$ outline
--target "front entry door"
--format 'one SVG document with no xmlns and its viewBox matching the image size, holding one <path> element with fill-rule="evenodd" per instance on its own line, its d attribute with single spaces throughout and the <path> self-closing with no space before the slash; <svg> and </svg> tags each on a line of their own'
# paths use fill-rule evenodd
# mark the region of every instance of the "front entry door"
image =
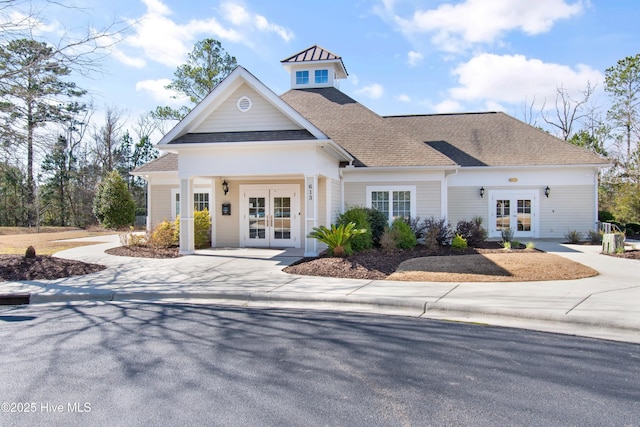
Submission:
<svg viewBox="0 0 640 427">
<path fill-rule="evenodd" d="M 490 237 L 501 237 L 502 231 L 506 229 L 511 229 L 513 233 L 513 238 L 531 238 L 536 237 L 537 229 L 537 196 L 532 193 L 505 193 L 496 193 L 491 196 L 490 219 Z"/>
<path fill-rule="evenodd" d="M 243 246 L 260 247 L 297 247 L 299 243 L 298 235 L 299 225 L 299 203 L 296 190 L 290 186 L 282 186 L 271 188 L 260 186 L 247 187 L 241 190 L 243 195 L 244 202 L 241 228 L 242 226 Z"/>
</svg>

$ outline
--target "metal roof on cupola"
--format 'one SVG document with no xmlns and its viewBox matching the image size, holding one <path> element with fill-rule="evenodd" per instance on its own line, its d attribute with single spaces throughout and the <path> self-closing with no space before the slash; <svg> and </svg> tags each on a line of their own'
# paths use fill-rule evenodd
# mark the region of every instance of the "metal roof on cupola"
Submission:
<svg viewBox="0 0 640 427">
<path fill-rule="evenodd" d="M 290 72 L 293 67 L 298 68 L 297 66 L 304 64 L 310 65 L 311 63 L 320 64 L 333 64 L 333 67 L 336 73 L 336 78 L 341 79 L 347 78 L 348 74 L 341 57 L 317 45 L 314 45 L 293 55 L 281 61 L 281 64 Z"/>
</svg>

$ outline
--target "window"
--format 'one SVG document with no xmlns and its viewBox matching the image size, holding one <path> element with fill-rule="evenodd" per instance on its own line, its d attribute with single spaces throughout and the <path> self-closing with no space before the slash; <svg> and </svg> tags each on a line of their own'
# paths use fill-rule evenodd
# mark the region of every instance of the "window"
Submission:
<svg viewBox="0 0 640 427">
<path fill-rule="evenodd" d="M 324 69 L 326 70 L 316 70 L 315 73 L 315 83 L 327 83 L 328 81 L 328 70 Z"/>
<path fill-rule="evenodd" d="M 309 83 L 309 71 L 305 70 L 303 71 L 296 71 L 296 84 L 299 85 L 304 85 Z"/>
<path fill-rule="evenodd" d="M 210 211 L 210 192 L 199 192 L 194 194 L 194 210 L 202 210 L 206 209 Z M 180 213 L 181 209 L 180 198 L 180 192 L 175 188 L 172 192 L 172 215 L 175 219 Z"/>
<path fill-rule="evenodd" d="M 367 205 L 382 212 L 389 222 L 396 218 L 410 218 L 416 216 L 415 195 L 415 187 L 395 186 L 393 187 L 367 187 Z"/>
</svg>

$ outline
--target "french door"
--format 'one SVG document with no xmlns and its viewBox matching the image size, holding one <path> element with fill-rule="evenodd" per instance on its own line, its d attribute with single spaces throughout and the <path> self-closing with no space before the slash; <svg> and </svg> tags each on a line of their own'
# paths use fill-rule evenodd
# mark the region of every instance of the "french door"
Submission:
<svg viewBox="0 0 640 427">
<path fill-rule="evenodd" d="M 241 193 L 243 198 L 241 220 L 241 235 L 243 246 L 258 247 L 296 247 L 300 244 L 299 233 L 299 201 L 297 195 L 299 186 L 283 185 L 278 187 L 258 186 L 242 186 Z"/>
<path fill-rule="evenodd" d="M 496 192 L 491 194 L 490 199 L 490 210 L 489 214 L 490 222 L 490 237 L 501 237 L 502 231 L 509 228 L 513 233 L 513 238 L 532 238 L 537 236 L 537 216 L 538 210 L 537 199 L 538 195 L 533 192 Z"/>
</svg>

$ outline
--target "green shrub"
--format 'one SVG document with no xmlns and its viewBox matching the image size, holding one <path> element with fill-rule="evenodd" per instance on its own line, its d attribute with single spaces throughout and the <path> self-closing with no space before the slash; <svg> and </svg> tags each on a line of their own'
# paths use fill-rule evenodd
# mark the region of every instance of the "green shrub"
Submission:
<svg viewBox="0 0 640 427">
<path fill-rule="evenodd" d="M 565 237 L 569 243 L 578 243 L 583 239 L 584 235 L 582 232 L 575 230 L 571 230 L 565 234 Z"/>
<path fill-rule="evenodd" d="M 511 241 L 504 240 L 501 242 L 500 243 L 505 250 L 511 250 L 512 246 Z"/>
<path fill-rule="evenodd" d="M 525 246 L 526 249 L 531 250 L 535 249 L 535 243 L 531 241 L 529 242 L 527 242 Z"/>
<path fill-rule="evenodd" d="M 166 248 L 176 245 L 177 241 L 174 224 L 169 221 L 165 220 L 156 225 L 156 226 L 151 233 L 148 244 L 153 248 Z"/>
<path fill-rule="evenodd" d="M 511 248 L 514 249 L 519 249 L 521 244 L 520 243 L 519 241 L 513 240 L 509 243 L 511 243 Z"/>
<path fill-rule="evenodd" d="M 462 220 L 457 223 L 455 233 L 461 235 L 467 242 L 468 246 L 476 246 L 481 243 L 485 241 L 488 235 L 487 231 L 481 225 L 483 220 L 482 217 L 475 217 L 470 221 L 466 221 Z"/>
<path fill-rule="evenodd" d="M 93 205 L 93 212 L 96 217 L 102 226 L 106 228 L 120 228 L 134 224 L 135 219 L 135 203 L 129 191 L 125 182 L 117 171 L 113 171 L 103 178 L 98 186 Z"/>
<path fill-rule="evenodd" d="M 598 211 L 598 221 L 603 222 L 605 222 L 614 221 L 615 219 L 614 215 L 611 212 L 607 211 Z"/>
<path fill-rule="evenodd" d="M 210 234 L 211 228 L 211 217 L 207 209 L 200 211 L 194 211 L 194 248 L 199 249 L 209 247 L 211 244 Z M 180 216 L 177 216 L 174 223 L 174 241 L 179 243 L 180 233 Z"/>
<path fill-rule="evenodd" d="M 411 249 L 415 247 L 417 243 L 416 236 L 411 228 L 403 218 L 396 218 L 393 222 L 391 228 L 392 232 L 396 233 L 395 237 L 396 247 L 402 249 Z"/>
<path fill-rule="evenodd" d="M 638 234 L 640 234 L 640 223 L 638 223 L 630 222 L 625 225 L 625 229 L 627 230 L 627 235 Z"/>
<path fill-rule="evenodd" d="M 356 228 L 355 223 L 352 223 L 336 225 L 332 224 L 330 229 L 324 226 L 314 227 L 313 232 L 307 237 L 314 238 L 323 243 L 327 244 L 328 248 L 328 252 L 330 256 L 337 256 L 342 257 L 350 255 L 353 253 L 351 242 L 356 236 L 366 233 L 366 230 Z"/>
<path fill-rule="evenodd" d="M 380 245 L 380 241 L 388 226 L 387 220 L 384 214 L 378 210 L 370 208 L 365 208 L 367 215 L 367 220 L 369 224 L 371 232 L 373 245 L 378 246 Z"/>
<path fill-rule="evenodd" d="M 424 224 L 425 234 L 435 239 L 438 245 L 443 246 L 449 245 L 451 240 L 453 237 L 453 233 L 449 224 L 445 219 L 437 219 L 434 217 L 430 217 L 424 220 Z"/>
<path fill-rule="evenodd" d="M 421 238 L 426 237 L 427 232 L 426 227 L 426 222 L 421 220 L 420 217 L 411 218 L 406 219 L 407 224 L 408 224 L 414 233 L 417 239 Z"/>
<path fill-rule="evenodd" d="M 458 250 L 463 250 L 467 248 L 468 246 L 467 242 L 461 235 L 457 234 L 453 237 L 451 244 L 452 248 Z"/>
<path fill-rule="evenodd" d="M 366 209 L 361 207 L 353 207 L 338 216 L 337 223 L 339 225 L 346 225 L 353 222 L 355 225 L 354 229 L 363 230 L 354 236 L 350 241 L 351 249 L 356 252 L 371 248 L 373 245 L 373 240 L 371 226 L 368 220 L 368 214 Z"/>
</svg>

